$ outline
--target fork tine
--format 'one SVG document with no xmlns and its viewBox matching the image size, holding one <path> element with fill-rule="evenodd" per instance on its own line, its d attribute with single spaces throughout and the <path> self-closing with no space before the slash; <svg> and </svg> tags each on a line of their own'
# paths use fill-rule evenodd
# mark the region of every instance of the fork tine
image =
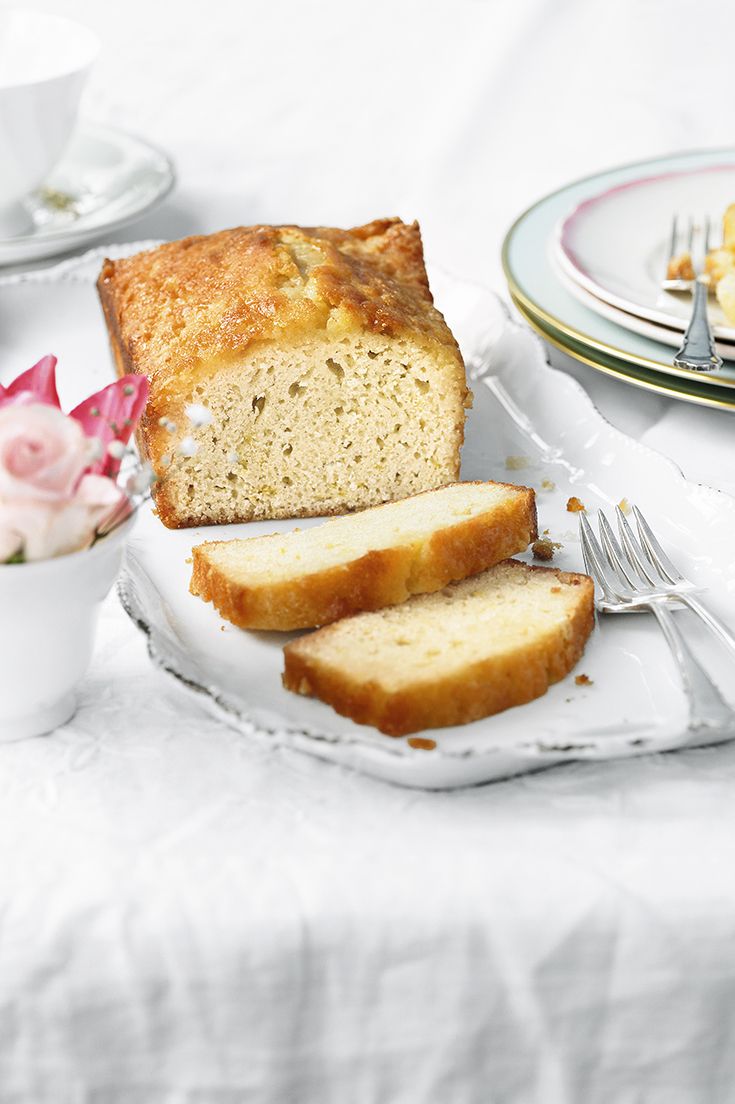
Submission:
<svg viewBox="0 0 735 1104">
<path fill-rule="evenodd" d="M 579 521 L 579 534 L 582 553 L 586 572 L 598 581 L 596 568 L 593 562 L 589 547 L 587 536 L 587 531 L 582 522 L 582 514 L 580 514 Z"/>
<path fill-rule="evenodd" d="M 635 538 L 631 528 L 625 516 L 619 506 L 616 509 L 617 523 L 622 545 L 631 566 L 640 576 L 643 580 L 651 586 L 655 586 L 655 578 L 651 575 L 650 570 L 646 565 L 645 558 Z"/>
<path fill-rule="evenodd" d="M 685 577 L 676 568 L 666 554 L 656 538 L 654 533 L 639 509 L 634 505 L 633 510 L 641 543 L 649 561 L 663 579 L 667 582 L 674 584 L 686 582 Z"/>
<path fill-rule="evenodd" d="M 676 256 L 678 232 L 678 219 L 676 214 L 675 214 L 672 221 L 669 251 L 669 261 L 673 260 Z"/>
<path fill-rule="evenodd" d="M 710 241 L 711 223 L 709 215 L 705 217 L 704 230 L 704 247 L 705 255 L 710 252 Z"/>
<path fill-rule="evenodd" d="M 688 220 L 688 226 L 687 247 L 690 254 L 692 253 L 694 238 L 695 225 L 693 216 L 690 216 Z"/>
<path fill-rule="evenodd" d="M 609 562 L 618 575 L 623 581 L 623 586 L 627 586 L 628 592 L 626 596 L 635 597 L 634 593 L 638 588 L 638 583 L 631 575 L 623 552 L 603 511 L 598 510 L 598 519 L 601 541 Z"/>
<path fill-rule="evenodd" d="M 584 560 L 587 571 L 595 580 L 608 601 L 618 601 L 620 597 L 618 593 L 619 584 L 614 578 L 606 564 L 603 551 L 584 512 L 579 513 L 580 540 Z"/>
</svg>

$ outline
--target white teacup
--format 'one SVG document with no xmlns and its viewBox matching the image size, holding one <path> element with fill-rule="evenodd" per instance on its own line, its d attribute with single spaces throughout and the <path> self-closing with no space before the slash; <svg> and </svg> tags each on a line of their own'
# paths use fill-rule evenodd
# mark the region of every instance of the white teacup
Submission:
<svg viewBox="0 0 735 1104">
<path fill-rule="evenodd" d="M 75 687 L 84 674 L 91 658 L 100 605 L 113 584 L 122 560 L 126 539 L 135 521 L 134 515 L 91 549 L 32 563 L 0 564 L 0 608 L 2 612 L 2 629 L 0 633 L 0 743 L 43 734 L 65 723 L 75 711 Z"/>
<path fill-rule="evenodd" d="M 68 19 L 42 13 L 10 8 L 0 10 L 0 236 L 10 236 L 26 229 L 28 219 L 21 205 L 22 199 L 40 185 L 61 156 L 72 132 L 85 79 L 98 51 L 99 41 L 91 30 Z"/>
</svg>

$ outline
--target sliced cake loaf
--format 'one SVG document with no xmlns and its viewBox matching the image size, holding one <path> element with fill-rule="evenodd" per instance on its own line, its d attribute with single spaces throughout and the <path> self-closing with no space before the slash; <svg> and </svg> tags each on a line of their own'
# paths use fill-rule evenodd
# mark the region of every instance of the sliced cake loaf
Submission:
<svg viewBox="0 0 735 1104">
<path fill-rule="evenodd" d="M 426 274 L 419 227 L 390 218 L 351 230 L 264 226 L 242 227 L 171 243 L 126 259 L 105 262 L 98 285 L 118 371 L 147 374 L 151 393 L 138 438 L 157 475 L 154 491 L 159 518 L 169 527 L 332 514 L 394 500 L 457 480 L 468 393 L 460 350 L 441 314 L 434 308 Z M 207 409 L 193 427 L 186 412 Z"/>
<path fill-rule="evenodd" d="M 320 698 L 341 714 L 395 737 L 424 729 L 465 723 L 535 699 L 571 670 L 580 658 L 593 626 L 593 583 L 589 576 L 527 565 L 510 559 L 474 577 L 455 583 L 436 593 L 412 598 L 400 606 L 354 616 L 302 637 L 285 647 L 284 686 L 295 692 Z"/>
<path fill-rule="evenodd" d="M 220 542 L 207 542 L 194 547 L 191 592 L 214 604 L 224 618 L 243 628 L 288 630 L 326 624 L 349 614 L 405 601 L 410 595 L 438 590 L 452 580 L 464 578 L 527 548 L 537 535 L 534 491 L 527 488 L 492 482 L 469 482 L 456 484 L 289 533 Z"/>
</svg>

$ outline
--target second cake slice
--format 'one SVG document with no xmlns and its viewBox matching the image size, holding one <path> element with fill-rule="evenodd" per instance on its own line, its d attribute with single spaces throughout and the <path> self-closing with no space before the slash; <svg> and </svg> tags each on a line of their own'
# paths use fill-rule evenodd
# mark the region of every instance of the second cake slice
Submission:
<svg viewBox="0 0 735 1104">
<path fill-rule="evenodd" d="M 398 607 L 352 617 L 291 642 L 285 648 L 284 686 L 291 691 L 321 699 L 341 714 L 395 737 L 430 728 L 464 724 L 541 697 L 553 683 L 565 677 L 578 661 L 594 624 L 594 586 L 589 576 L 533 566 L 510 559 L 472 578 L 452 584 L 438 593 L 416 597 Z"/>
<path fill-rule="evenodd" d="M 532 489 L 494 482 L 461 482 L 396 502 L 331 520 L 308 529 L 240 540 L 209 542 L 194 547 L 191 592 L 214 604 L 223 617 L 242 628 L 290 630 L 324 625 L 351 614 L 401 603 L 411 595 L 436 591 L 449 583 L 479 572 L 527 548 L 537 536 L 535 498 Z"/>
</svg>

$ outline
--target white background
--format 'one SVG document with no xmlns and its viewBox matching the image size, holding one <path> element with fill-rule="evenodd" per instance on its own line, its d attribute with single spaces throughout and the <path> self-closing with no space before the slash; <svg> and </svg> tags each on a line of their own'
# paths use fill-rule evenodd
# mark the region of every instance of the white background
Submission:
<svg viewBox="0 0 735 1104">
<path fill-rule="evenodd" d="M 255 746 L 182 706 L 150 673 L 142 642 L 111 599 L 76 720 L 51 740 L 30 742 L 0 764 L 0 1104 L 290 1101 L 324 1104 L 526 1104 L 699 1104 L 735 1100 L 735 900 L 733 895 L 735 752 L 732 748 L 563 770 L 454 795 L 404 793 L 331 767 Z M 43 9 L 80 18 L 98 31 L 104 46 L 83 101 L 85 115 L 136 131 L 169 150 L 178 167 L 179 187 L 165 205 L 118 238 L 172 237 L 262 220 L 349 225 L 387 214 L 420 219 L 431 260 L 502 290 L 499 250 L 505 228 L 525 205 L 568 180 L 623 161 L 733 141 L 733 6 L 723 0 L 562 0 L 273 3 L 46 0 Z M 668 452 L 694 477 L 734 490 L 731 415 L 670 403 L 575 368 L 610 419 Z"/>
</svg>

